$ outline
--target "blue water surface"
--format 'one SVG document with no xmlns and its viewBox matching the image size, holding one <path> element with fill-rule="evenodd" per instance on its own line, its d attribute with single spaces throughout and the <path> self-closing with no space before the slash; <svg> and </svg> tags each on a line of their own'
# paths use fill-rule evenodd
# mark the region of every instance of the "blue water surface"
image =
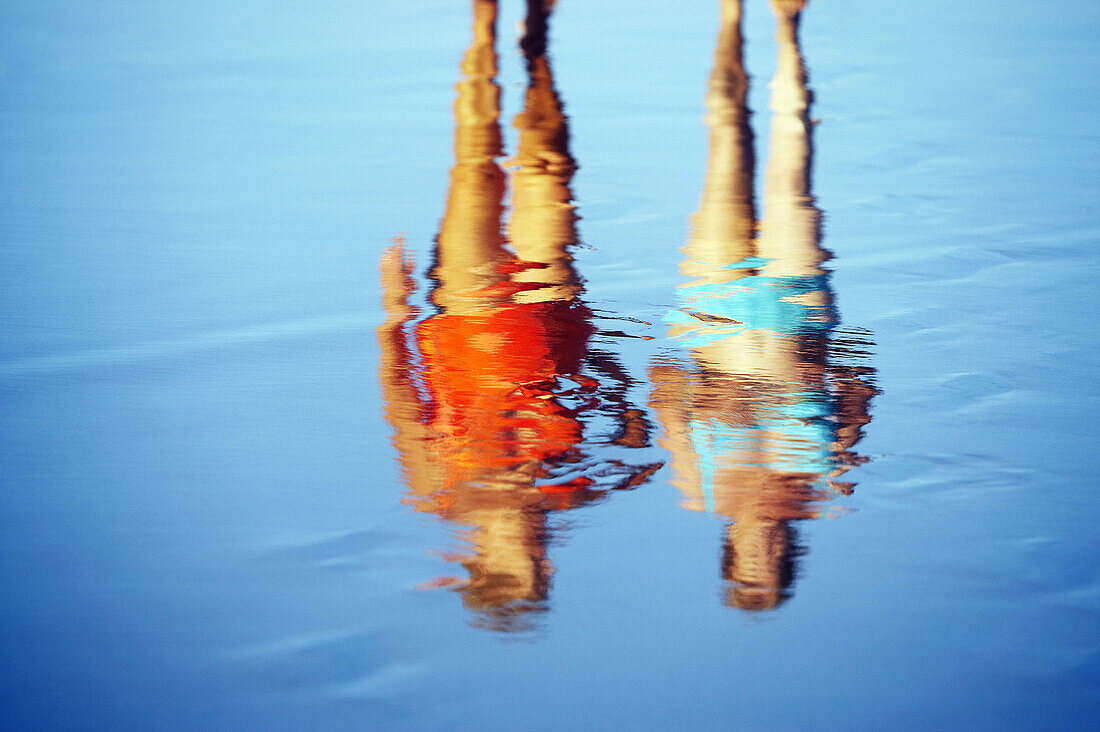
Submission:
<svg viewBox="0 0 1100 732">
<path fill-rule="evenodd" d="M 5 729 L 338 729 L 1097 728 L 1100 699 L 1096 354 L 1100 80 L 1100 6 L 1093 2 L 817 0 L 803 14 L 801 40 L 814 98 L 813 188 L 842 336 L 865 342 L 875 388 L 850 495 L 829 500 L 819 520 L 796 521 L 802 551 L 787 601 L 765 613 L 723 604 L 722 519 L 683 507 L 668 453 L 654 438 L 642 456 L 665 465 L 641 485 L 550 516 L 552 589 L 532 628 L 508 635 L 481 627 L 455 591 L 425 588 L 460 571 L 461 527 L 410 507 L 379 380 L 380 256 L 398 235 L 408 242 L 422 305 L 454 156 L 452 105 L 471 26 L 468 2 L 69 2 L 38 0 L 0 5 L 0 574 L 0 718 Z M 717 4 L 560 0 L 550 23 L 554 82 L 569 118 L 584 298 L 595 314 L 591 347 L 614 355 L 626 374 L 624 392 L 658 434 L 665 428 L 653 408 L 652 365 L 685 358 L 685 344 L 666 332 L 708 156 L 703 104 L 715 45 Z M 775 19 L 763 0 L 746 0 L 744 30 L 758 165 L 765 159 Z M 498 47 L 506 148 L 513 148 L 526 75 L 514 42 L 522 4 L 501 0 Z M 825 407 L 803 418 L 818 435 Z"/>
</svg>

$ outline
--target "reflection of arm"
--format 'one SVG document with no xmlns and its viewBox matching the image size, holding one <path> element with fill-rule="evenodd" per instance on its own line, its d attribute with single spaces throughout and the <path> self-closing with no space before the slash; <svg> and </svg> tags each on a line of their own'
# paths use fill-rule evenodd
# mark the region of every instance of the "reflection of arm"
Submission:
<svg viewBox="0 0 1100 732">
<path fill-rule="evenodd" d="M 417 316 L 417 309 L 408 303 L 408 297 L 414 286 L 411 276 L 412 264 L 405 256 L 403 248 L 399 244 L 387 250 L 381 259 L 380 266 L 383 301 L 387 316 L 377 331 L 380 353 L 379 379 L 383 400 L 385 415 L 394 431 L 393 442 L 398 451 L 402 466 L 413 494 L 431 494 L 437 482 L 433 473 L 438 472 L 433 464 L 427 451 L 430 435 L 425 407 L 414 383 L 415 363 L 409 344 L 408 326 Z"/>
<path fill-rule="evenodd" d="M 683 506 L 691 510 L 704 510 L 704 499 L 702 491 L 702 478 L 699 466 L 699 458 L 690 442 L 691 428 L 688 419 L 688 411 L 693 400 L 693 375 L 678 365 L 654 365 L 649 370 L 649 378 L 654 387 L 651 394 L 650 405 L 664 428 L 664 435 L 657 443 L 671 454 L 674 473 L 673 483 L 683 496 Z"/>
<path fill-rule="evenodd" d="M 830 375 L 835 391 L 837 426 L 835 431 L 836 439 L 833 446 L 834 451 L 844 457 L 852 458 L 847 453 L 862 437 L 862 428 L 871 421 L 869 409 L 871 400 L 877 391 L 870 380 L 873 371 L 869 367 L 835 366 L 830 367 Z"/>
</svg>

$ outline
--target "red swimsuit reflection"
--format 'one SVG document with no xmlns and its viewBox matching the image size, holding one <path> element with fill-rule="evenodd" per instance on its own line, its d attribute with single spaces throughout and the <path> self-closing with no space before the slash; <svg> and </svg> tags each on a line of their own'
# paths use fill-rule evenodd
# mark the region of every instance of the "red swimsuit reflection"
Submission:
<svg viewBox="0 0 1100 732">
<path fill-rule="evenodd" d="M 829 255 L 820 245 L 820 212 L 814 207 L 810 186 L 811 145 L 810 98 L 796 30 L 804 0 L 771 0 L 777 19 L 778 64 L 771 88 L 772 119 L 762 220 L 757 224 L 753 194 L 753 144 L 747 105 L 748 79 L 742 60 L 741 7 L 739 0 L 723 0 L 714 68 L 707 93 L 709 153 L 706 181 L 681 270 L 693 280 L 679 289 L 680 308 L 670 314 L 671 334 L 689 349 L 690 360 L 657 364 L 649 372 L 654 385 L 652 405 L 667 432 L 661 444 L 673 454 L 674 484 L 682 491 L 686 508 L 713 512 L 729 519 L 722 566 L 727 604 L 747 610 L 773 609 L 789 597 L 798 547 L 793 522 L 819 516 L 822 503 L 834 492 L 851 492 L 851 485 L 834 480 L 859 460 L 851 451 L 868 421 L 872 369 L 862 364 L 860 338 L 838 338 L 832 291 L 822 265 Z"/>
<path fill-rule="evenodd" d="M 455 158 L 446 208 L 436 246 L 431 302 L 440 312 L 417 322 L 418 311 L 408 304 L 413 268 L 399 247 L 387 252 L 381 266 L 388 319 L 378 331 L 383 354 L 380 372 L 387 412 L 409 487 L 409 502 L 417 509 L 469 527 L 470 553 L 457 558 L 468 572 L 468 579 L 439 580 L 439 584 L 456 584 L 480 624 L 498 630 L 526 630 L 528 611 L 544 608 L 552 569 L 546 557 L 548 512 L 572 508 L 598 498 L 610 489 L 637 486 L 660 465 L 631 465 L 612 454 L 648 444 L 647 429 L 639 411 L 625 403 L 626 384 L 611 359 L 590 352 L 591 313 L 578 298 L 582 288 L 568 250 L 577 240 L 569 184 L 576 167 L 568 151 L 568 131 L 544 52 L 547 12 L 540 1 L 530 3 L 523 46 L 529 77 L 524 108 L 515 120 L 519 141 L 511 172 L 512 208 L 506 239 L 501 230 L 506 175 L 496 160 L 502 154 L 495 47 L 496 3 L 482 0 L 474 2 L 474 40 L 463 59 L 456 103 Z M 600 413 L 618 423 L 614 435 L 593 438 L 591 420 Z M 589 454 L 598 441 L 600 460 Z"/>
</svg>

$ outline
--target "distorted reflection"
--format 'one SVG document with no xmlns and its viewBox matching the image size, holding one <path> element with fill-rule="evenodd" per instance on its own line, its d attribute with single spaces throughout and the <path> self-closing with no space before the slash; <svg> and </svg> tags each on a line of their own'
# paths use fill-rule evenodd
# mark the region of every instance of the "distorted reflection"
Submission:
<svg viewBox="0 0 1100 732">
<path fill-rule="evenodd" d="M 867 339 L 853 333 L 841 337 L 828 272 L 821 266 L 830 255 L 820 246 L 820 214 L 810 193 L 811 142 L 810 97 L 798 36 L 801 0 L 772 0 L 777 23 L 778 59 L 770 100 L 772 114 L 761 221 L 757 224 L 753 193 L 753 138 L 747 105 L 748 79 L 742 60 L 741 0 L 722 0 L 716 56 L 706 95 L 709 154 L 704 188 L 681 270 L 691 281 L 680 288 L 669 331 L 691 354 L 683 363 L 674 359 L 658 362 L 649 370 L 654 386 L 652 405 L 666 430 L 662 444 L 673 454 L 674 483 L 683 494 L 685 508 L 716 513 L 729 519 L 722 562 L 726 604 L 748 610 L 770 610 L 788 599 L 800 548 L 792 522 L 820 516 L 824 501 L 837 493 L 850 493 L 852 485 L 835 480 L 859 460 L 851 451 L 869 420 L 872 370 L 865 364 Z"/>
<path fill-rule="evenodd" d="M 414 285 L 412 264 L 400 246 L 388 251 L 381 264 L 387 319 L 379 331 L 382 354 L 380 381 L 408 487 L 408 502 L 419 511 L 430 512 L 466 528 L 467 550 L 452 559 L 463 564 L 468 577 L 439 579 L 436 584 L 456 586 L 478 624 L 498 630 L 526 630 L 530 611 L 545 608 L 552 569 L 547 557 L 549 513 L 589 503 L 613 489 L 638 486 L 661 465 L 639 463 L 631 457 L 648 444 L 649 425 L 627 401 L 628 379 L 614 358 L 591 347 L 592 313 L 579 298 L 583 287 L 569 250 L 578 241 L 570 184 L 576 165 L 569 151 L 566 121 L 545 53 L 548 7 L 538 0 L 530 3 L 521 46 L 529 77 L 522 111 L 517 115 L 518 145 L 507 175 L 497 160 L 503 153 L 495 44 L 496 4 L 488 0 L 474 1 L 473 42 L 463 57 L 455 105 L 455 162 L 430 274 L 432 315 L 423 319 L 409 301 Z M 506 235 L 502 230 L 505 191 L 510 184 L 512 200 Z"/>
</svg>

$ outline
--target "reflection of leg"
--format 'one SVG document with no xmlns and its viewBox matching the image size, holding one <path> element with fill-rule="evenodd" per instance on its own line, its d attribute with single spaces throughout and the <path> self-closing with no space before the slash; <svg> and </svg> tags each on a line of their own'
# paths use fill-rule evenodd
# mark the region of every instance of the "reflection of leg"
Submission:
<svg viewBox="0 0 1100 732">
<path fill-rule="evenodd" d="M 741 30 L 741 0 L 724 0 L 720 7 L 719 30 L 706 100 L 709 143 L 706 175 L 699 209 L 692 219 L 692 234 L 685 251 L 686 260 L 682 268 L 685 274 L 712 282 L 722 282 L 743 274 L 743 270 L 731 270 L 727 266 L 752 255 L 754 251 L 755 217 L 753 202 L 753 137 L 750 125 L 747 98 L 749 80 L 743 64 L 743 40 Z"/>
<path fill-rule="evenodd" d="M 440 282 L 433 295 L 434 302 L 445 307 L 456 307 L 462 303 L 462 294 L 488 286 L 500 279 L 495 264 L 507 258 L 500 229 L 500 220 L 503 212 L 504 174 L 496 160 L 502 154 L 502 137 L 499 124 L 500 90 L 495 78 L 497 71 L 495 44 L 496 2 L 489 0 L 475 0 L 473 7 L 474 19 L 474 40 L 461 61 L 463 76 L 458 84 L 454 110 L 456 126 L 454 147 L 456 163 L 452 169 L 446 209 L 441 225 L 437 248 L 437 266 L 432 275 Z"/>
<path fill-rule="evenodd" d="M 496 35 L 497 3 L 493 0 L 473 0 L 473 41 L 463 56 L 460 67 L 463 77 L 458 86 L 459 94 L 454 107 L 457 124 L 471 127 L 493 125 L 499 117 L 499 89 L 494 80 L 497 74 Z M 482 152 L 495 156 L 501 153 L 499 132 L 494 140 L 486 139 L 481 142 L 486 147 Z"/>
<path fill-rule="evenodd" d="M 763 273 L 773 276 L 800 276 L 822 274 L 820 265 L 828 257 L 819 244 L 819 214 L 812 201 L 810 175 L 812 155 L 809 107 L 811 99 L 798 38 L 798 9 L 803 3 L 772 1 L 776 9 L 778 54 L 776 74 L 771 85 L 770 106 L 773 112 L 765 184 L 765 205 L 758 248 L 760 256 L 770 260 Z"/>
<path fill-rule="evenodd" d="M 568 300 L 579 292 L 580 286 L 568 248 L 576 242 L 575 214 L 569 185 L 576 166 L 568 148 L 569 136 L 566 117 L 553 84 L 553 75 L 545 55 L 528 55 L 529 80 L 523 111 L 516 117 L 514 125 L 519 131 L 518 148 L 513 161 L 518 167 L 513 176 L 513 209 L 508 231 L 509 239 L 521 260 L 542 265 L 517 274 L 516 281 L 529 283 L 536 288 L 516 298 L 522 301 Z M 541 19 L 542 46 L 545 50 L 545 6 L 536 1 L 528 4 Z M 529 28 L 527 38 L 532 38 L 533 30 Z"/>
</svg>

